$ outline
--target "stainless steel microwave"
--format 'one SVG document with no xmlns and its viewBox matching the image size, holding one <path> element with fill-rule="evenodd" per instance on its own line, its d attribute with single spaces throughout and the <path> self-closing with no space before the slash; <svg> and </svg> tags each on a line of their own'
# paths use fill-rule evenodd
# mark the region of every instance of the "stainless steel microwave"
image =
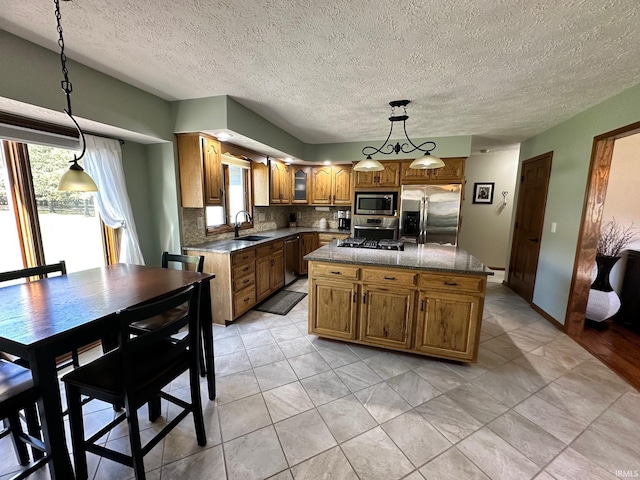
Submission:
<svg viewBox="0 0 640 480">
<path fill-rule="evenodd" d="M 392 216 L 396 213 L 397 207 L 397 192 L 355 192 L 355 215 L 383 215 Z"/>
</svg>

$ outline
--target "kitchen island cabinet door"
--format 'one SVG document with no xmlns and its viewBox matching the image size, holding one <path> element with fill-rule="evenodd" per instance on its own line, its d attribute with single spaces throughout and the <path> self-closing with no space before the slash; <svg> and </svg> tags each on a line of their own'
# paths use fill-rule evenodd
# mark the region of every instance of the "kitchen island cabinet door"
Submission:
<svg viewBox="0 0 640 480">
<path fill-rule="evenodd" d="M 332 281 L 312 278 L 310 286 L 309 319 L 309 332 L 321 336 L 328 336 L 332 338 L 343 338 L 351 341 L 356 338 L 356 332 L 358 284 L 353 282 Z"/>
<path fill-rule="evenodd" d="M 481 297 L 461 294 L 453 294 L 434 291 L 426 292 L 421 290 L 419 298 L 419 309 L 417 317 L 415 349 L 421 352 L 447 358 L 475 361 L 477 356 L 477 347 L 478 335 L 481 319 L 477 317 L 481 309 Z"/>
<path fill-rule="evenodd" d="M 376 345 L 407 349 L 411 348 L 412 338 L 411 336 L 414 312 L 415 288 L 404 288 L 396 286 L 390 287 L 364 285 L 363 290 L 360 320 L 360 333 L 359 340 Z"/>
</svg>

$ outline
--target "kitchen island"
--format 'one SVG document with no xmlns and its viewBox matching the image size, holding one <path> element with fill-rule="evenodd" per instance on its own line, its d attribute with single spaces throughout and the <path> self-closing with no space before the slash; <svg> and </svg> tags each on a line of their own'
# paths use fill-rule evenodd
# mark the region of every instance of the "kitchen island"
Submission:
<svg viewBox="0 0 640 480">
<path fill-rule="evenodd" d="M 469 253 L 457 247 L 407 244 L 404 251 L 389 251 L 339 247 L 335 241 L 303 257 L 309 262 L 309 333 L 322 337 L 419 354 L 476 363 L 487 276 L 494 274 Z"/>
</svg>

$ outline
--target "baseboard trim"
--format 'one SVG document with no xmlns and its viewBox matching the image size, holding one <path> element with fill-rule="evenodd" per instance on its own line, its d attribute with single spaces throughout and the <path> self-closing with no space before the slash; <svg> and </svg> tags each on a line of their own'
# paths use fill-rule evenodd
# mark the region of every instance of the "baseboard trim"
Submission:
<svg viewBox="0 0 640 480">
<path fill-rule="evenodd" d="M 546 320 L 559 330 L 564 332 L 565 330 L 565 326 L 556 320 L 552 317 L 546 312 L 534 303 L 533 302 L 529 305 L 531 305 L 532 309 L 542 316 Z"/>
</svg>

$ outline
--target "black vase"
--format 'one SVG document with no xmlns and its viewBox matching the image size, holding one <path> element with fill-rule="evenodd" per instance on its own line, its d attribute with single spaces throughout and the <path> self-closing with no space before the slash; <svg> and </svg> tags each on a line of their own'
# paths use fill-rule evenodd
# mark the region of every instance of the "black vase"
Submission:
<svg viewBox="0 0 640 480">
<path fill-rule="evenodd" d="M 610 284 L 609 278 L 612 268 L 621 257 L 614 257 L 610 256 L 596 255 L 597 273 L 596 279 L 594 281 L 591 285 L 591 289 L 607 292 L 614 291 Z"/>
</svg>

